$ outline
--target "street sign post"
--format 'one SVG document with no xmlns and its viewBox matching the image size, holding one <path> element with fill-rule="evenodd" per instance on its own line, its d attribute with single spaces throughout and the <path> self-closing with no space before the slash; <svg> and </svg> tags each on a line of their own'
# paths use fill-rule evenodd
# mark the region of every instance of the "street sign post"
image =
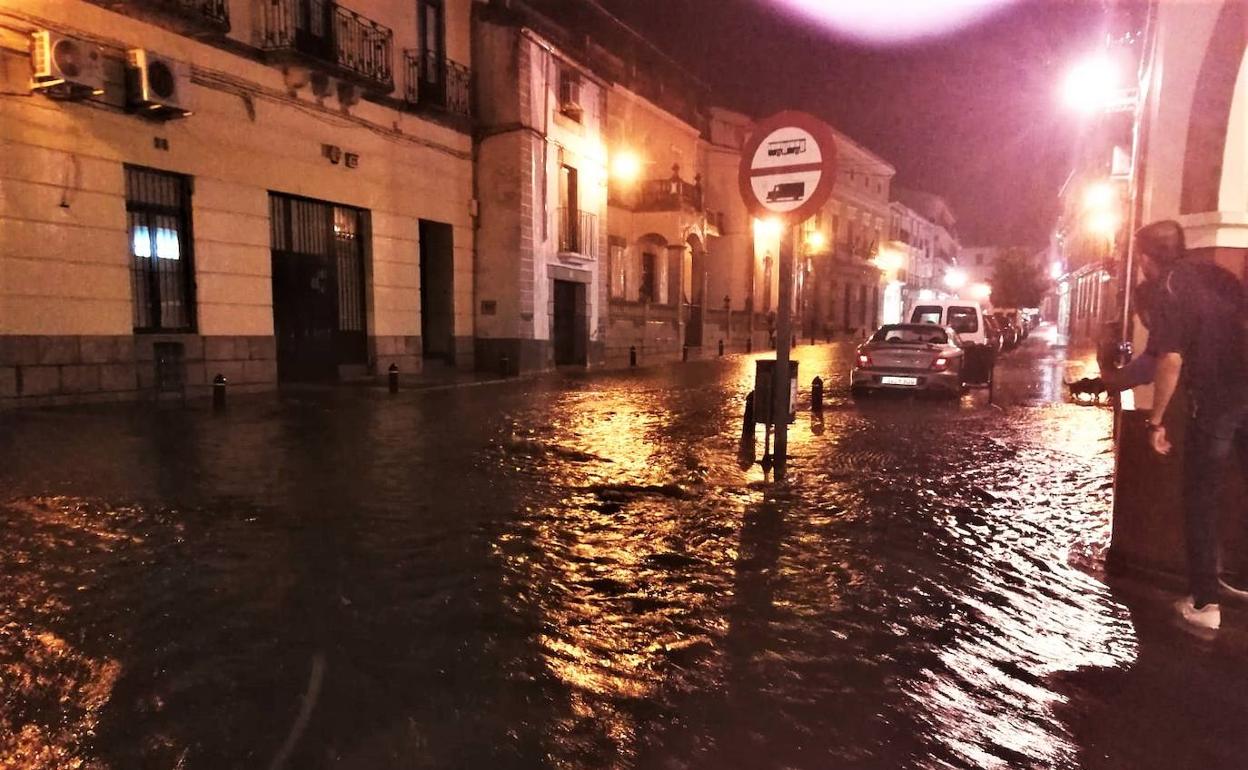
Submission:
<svg viewBox="0 0 1248 770">
<path fill-rule="evenodd" d="M 771 390 L 772 406 L 769 410 L 775 430 L 774 461 L 774 480 L 784 481 L 787 464 L 787 422 L 789 394 L 790 346 L 792 330 L 793 276 L 793 228 L 818 211 L 830 195 L 836 179 L 837 152 L 832 130 L 823 122 L 806 113 L 786 110 L 760 122 L 743 148 L 739 170 L 739 186 L 745 205 L 755 217 L 779 219 L 783 223 L 779 255 L 779 298 L 776 325 L 776 359 Z"/>
</svg>

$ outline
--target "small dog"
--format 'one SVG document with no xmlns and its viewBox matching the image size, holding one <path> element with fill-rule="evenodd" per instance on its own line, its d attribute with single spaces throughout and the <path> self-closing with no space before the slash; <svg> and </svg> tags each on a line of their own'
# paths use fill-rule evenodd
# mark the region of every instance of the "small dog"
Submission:
<svg viewBox="0 0 1248 770">
<path fill-rule="evenodd" d="M 1102 402 L 1108 399 L 1108 390 L 1100 377 L 1094 378 L 1084 378 L 1066 384 L 1073 400 L 1077 402 L 1086 404 Z"/>
</svg>

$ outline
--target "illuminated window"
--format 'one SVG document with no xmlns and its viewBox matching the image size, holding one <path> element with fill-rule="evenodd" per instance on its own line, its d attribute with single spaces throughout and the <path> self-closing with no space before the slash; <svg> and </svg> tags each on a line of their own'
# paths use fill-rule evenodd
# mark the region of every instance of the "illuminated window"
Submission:
<svg viewBox="0 0 1248 770">
<path fill-rule="evenodd" d="M 165 332 L 192 332 L 195 326 L 193 269 L 190 250 L 190 180 L 186 176 L 127 165 L 125 171 L 127 212 L 131 258 L 133 325 L 136 331 Z"/>
</svg>

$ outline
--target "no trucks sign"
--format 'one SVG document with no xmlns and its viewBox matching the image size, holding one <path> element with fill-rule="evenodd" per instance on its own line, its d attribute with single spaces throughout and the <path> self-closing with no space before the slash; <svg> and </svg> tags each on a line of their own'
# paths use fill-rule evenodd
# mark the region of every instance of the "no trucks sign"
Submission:
<svg viewBox="0 0 1248 770">
<path fill-rule="evenodd" d="M 835 183 L 837 154 L 832 130 L 823 122 L 805 112 L 785 111 L 764 120 L 758 124 L 742 151 L 739 173 L 739 182 L 743 199 L 753 215 L 760 217 L 781 217 L 793 225 L 814 214 L 828 198 Z"/>
</svg>

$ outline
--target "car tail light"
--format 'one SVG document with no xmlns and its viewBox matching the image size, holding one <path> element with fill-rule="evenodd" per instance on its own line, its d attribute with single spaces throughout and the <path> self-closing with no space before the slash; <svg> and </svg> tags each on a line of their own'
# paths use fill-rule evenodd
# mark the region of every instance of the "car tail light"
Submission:
<svg viewBox="0 0 1248 770">
<path fill-rule="evenodd" d="M 868 368 L 872 366 L 872 362 L 870 356 L 865 353 L 860 353 L 857 358 L 858 366 L 861 367 Z"/>
<path fill-rule="evenodd" d="M 948 359 L 944 356 L 937 356 L 934 360 L 930 368 L 935 371 L 945 371 L 948 366 Z"/>
</svg>

